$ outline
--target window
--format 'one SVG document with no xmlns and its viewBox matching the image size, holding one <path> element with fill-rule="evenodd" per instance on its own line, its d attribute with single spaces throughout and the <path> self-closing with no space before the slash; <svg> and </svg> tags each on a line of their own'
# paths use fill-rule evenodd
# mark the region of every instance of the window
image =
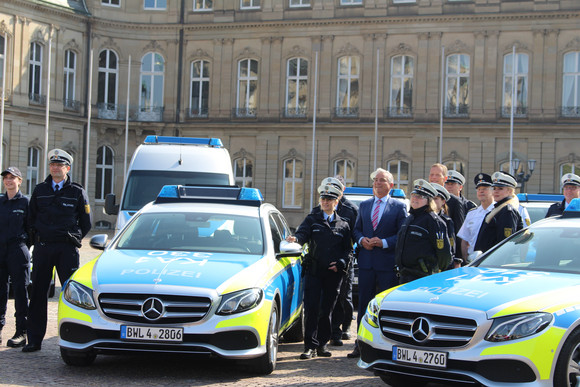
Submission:
<svg viewBox="0 0 580 387">
<path fill-rule="evenodd" d="M 414 62 L 413 58 L 409 56 L 394 56 L 391 61 L 391 80 L 389 110 L 389 116 L 411 116 L 412 112 L 412 98 L 413 88 Z"/>
<path fill-rule="evenodd" d="M 447 56 L 446 75 L 446 89 L 445 110 L 446 116 L 467 116 L 469 107 L 469 88 L 470 66 L 470 59 L 468 55 L 462 54 L 455 54 Z"/>
<path fill-rule="evenodd" d="M 208 116 L 210 75 L 209 68 L 209 62 L 202 60 L 192 62 L 191 67 L 191 72 L 190 76 L 191 80 L 190 98 L 190 102 L 189 106 L 190 110 L 190 117 Z"/>
<path fill-rule="evenodd" d="M 562 176 L 567 173 L 571 173 L 576 174 L 580 173 L 580 162 L 575 162 L 571 163 L 566 163 L 561 165 L 560 168 L 560 172 L 559 176 Z"/>
<path fill-rule="evenodd" d="M 31 195 L 35 187 L 38 183 L 39 164 L 39 160 L 40 150 L 34 147 L 29 147 L 28 149 L 26 181 L 26 194 Z"/>
<path fill-rule="evenodd" d="M 38 42 L 33 42 L 30 47 L 29 66 L 29 98 L 31 102 L 38 103 L 42 103 L 41 97 L 42 71 L 42 47 Z"/>
<path fill-rule="evenodd" d="M 341 5 L 361 5 L 363 4 L 363 0 L 341 0 Z"/>
<path fill-rule="evenodd" d="M 97 101 L 99 105 L 99 110 L 100 118 L 116 118 L 118 77 L 118 61 L 116 53 L 109 49 L 101 51 L 99 55 L 98 84 L 98 94 Z M 101 111 L 106 112 L 111 112 L 111 117 L 103 116 L 101 115 Z"/>
<path fill-rule="evenodd" d="M 248 59 L 244 59 L 238 62 L 238 83 L 237 104 L 236 102 L 238 116 L 255 116 L 256 114 L 258 91 L 258 63 L 256 60 Z"/>
<path fill-rule="evenodd" d="M 194 11 L 208 11 L 213 9 L 213 0 L 194 0 Z"/>
<path fill-rule="evenodd" d="M 260 7 L 260 0 L 241 0 L 240 7 L 242 9 L 259 9 Z"/>
<path fill-rule="evenodd" d="M 409 177 L 409 163 L 401 160 L 392 160 L 387 162 L 387 170 L 393 175 L 394 183 L 393 188 L 399 188 L 404 190 L 408 195 Z"/>
<path fill-rule="evenodd" d="M 101 0 L 101 2 L 103 5 L 114 6 L 119 7 L 120 5 L 120 0 Z"/>
<path fill-rule="evenodd" d="M 580 52 L 571 52 L 564 55 L 563 74 L 563 80 L 562 111 L 562 115 L 567 116 L 580 117 Z"/>
<path fill-rule="evenodd" d="M 109 146 L 102 146 L 98 148 L 97 154 L 96 169 L 95 198 L 96 200 L 104 200 L 107 194 L 112 193 L 113 191 L 114 160 L 113 151 Z"/>
<path fill-rule="evenodd" d="M 520 54 L 516 53 L 515 61 L 516 97 L 516 102 L 514 108 L 514 116 L 523 116 L 527 115 L 527 109 L 528 103 L 527 99 L 528 91 L 528 64 L 529 60 L 527 54 Z M 511 116 L 513 77 L 513 54 L 504 55 L 503 93 L 502 116 Z"/>
<path fill-rule="evenodd" d="M 236 185 L 243 187 L 252 187 L 253 169 L 253 164 L 252 160 L 245 157 L 241 158 L 234 159 L 234 176 Z"/>
<path fill-rule="evenodd" d="M 147 9 L 155 9 L 162 10 L 166 9 L 167 5 L 167 0 L 144 0 L 144 8 Z"/>
<path fill-rule="evenodd" d="M 346 186 L 353 186 L 355 182 L 355 164 L 353 161 L 346 159 L 342 159 L 334 161 L 334 176 L 339 175 L 343 176 Z"/>
<path fill-rule="evenodd" d="M 338 77 L 336 115 L 339 116 L 358 116 L 359 90 L 360 57 L 346 56 L 338 59 Z"/>
<path fill-rule="evenodd" d="M 70 50 L 65 50 L 64 69 L 64 108 L 75 109 L 75 90 L 76 58 L 76 54 Z"/>
<path fill-rule="evenodd" d="M 163 102 L 164 72 L 164 59 L 159 53 L 148 53 L 142 58 L 141 73 L 141 81 L 140 100 L 139 104 L 140 108 L 140 120 L 155 121 L 159 121 L 162 112 Z"/>
<path fill-rule="evenodd" d="M 286 105 L 286 116 L 296 116 L 305 117 L 307 112 L 308 79 L 308 60 L 301 58 L 292 58 L 287 63 Z"/>
<path fill-rule="evenodd" d="M 288 208 L 301 208 L 303 204 L 303 176 L 304 172 L 303 161 L 296 159 L 284 160 L 283 168 L 284 167 L 283 207 Z"/>
<path fill-rule="evenodd" d="M 294 7 L 306 7 L 311 5 L 310 0 L 289 0 L 289 5 L 291 8 Z"/>
</svg>

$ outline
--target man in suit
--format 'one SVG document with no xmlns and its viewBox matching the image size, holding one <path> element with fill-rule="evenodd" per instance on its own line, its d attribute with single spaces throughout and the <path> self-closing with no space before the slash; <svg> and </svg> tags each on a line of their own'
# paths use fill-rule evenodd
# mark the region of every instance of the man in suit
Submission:
<svg viewBox="0 0 580 387">
<path fill-rule="evenodd" d="M 390 197 L 389 193 L 393 185 L 393 177 L 391 173 L 379 167 L 370 176 L 373 181 L 373 191 L 374 197 L 364 201 L 360 204 L 354 230 L 355 241 L 361 246 L 358 256 L 359 278 L 359 295 L 357 327 L 364 315 L 368 304 L 376 294 L 397 285 L 398 281 L 395 271 L 395 248 L 397 240 L 397 234 L 407 214 L 407 210 L 405 204 L 398 200 Z M 361 355 L 357 344 L 354 349 L 347 357 L 355 358 Z"/>
</svg>

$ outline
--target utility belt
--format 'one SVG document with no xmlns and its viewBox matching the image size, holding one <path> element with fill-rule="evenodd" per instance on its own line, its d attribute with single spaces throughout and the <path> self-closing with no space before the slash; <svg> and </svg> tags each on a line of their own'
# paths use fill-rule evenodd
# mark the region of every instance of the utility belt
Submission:
<svg viewBox="0 0 580 387">
<path fill-rule="evenodd" d="M 35 242 L 46 243 L 67 243 L 71 244 L 76 247 L 79 248 L 81 247 L 81 243 L 77 238 L 70 234 L 66 236 L 47 237 L 43 237 L 37 236 L 36 235 Z"/>
</svg>

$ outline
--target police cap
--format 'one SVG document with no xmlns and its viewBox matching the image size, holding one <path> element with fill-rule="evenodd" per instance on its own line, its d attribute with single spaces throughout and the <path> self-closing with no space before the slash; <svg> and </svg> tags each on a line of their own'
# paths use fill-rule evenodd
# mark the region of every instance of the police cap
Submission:
<svg viewBox="0 0 580 387">
<path fill-rule="evenodd" d="M 342 191 L 338 189 L 338 188 L 331 184 L 326 184 L 322 183 L 318 188 L 318 192 L 321 198 L 332 199 L 338 199 L 342 193 Z"/>
<path fill-rule="evenodd" d="M 465 178 L 462 174 L 455 170 L 449 170 L 447 176 L 447 182 L 451 182 L 461 184 L 459 185 L 464 185 L 465 183 Z"/>
<path fill-rule="evenodd" d="M 52 149 L 48 154 L 49 163 L 63 163 L 69 166 L 71 165 L 73 161 L 73 157 L 68 153 L 65 151 L 61 149 Z"/>
<path fill-rule="evenodd" d="M 414 185 L 412 193 L 431 198 L 433 198 L 437 195 L 437 191 L 433 186 L 432 184 L 423 179 L 418 179 L 414 181 L 413 185 Z"/>
<path fill-rule="evenodd" d="M 485 173 L 478 173 L 474 179 L 474 181 L 476 188 L 477 188 L 481 186 L 487 186 L 491 187 L 492 185 L 492 180 L 491 176 Z"/>
<path fill-rule="evenodd" d="M 572 173 L 568 173 L 564 175 L 563 175 L 561 179 L 561 182 L 562 186 L 569 185 L 573 185 L 580 186 L 580 177 L 577 175 Z"/>
<path fill-rule="evenodd" d="M 1 173 L 2 178 L 8 174 L 10 174 L 16 177 L 18 177 L 22 179 L 22 174 L 20 170 L 17 167 L 11 166 L 9 167 Z"/>
<path fill-rule="evenodd" d="M 341 192 L 344 190 L 344 186 L 337 178 L 333 177 L 328 177 L 324 179 L 323 179 L 321 183 L 321 186 L 327 184 L 333 185 L 334 186 L 340 190 Z"/>
<path fill-rule="evenodd" d="M 431 182 L 433 183 L 430 183 L 437 192 L 437 195 L 435 196 L 439 196 L 441 197 L 446 201 L 448 201 L 450 198 L 450 193 L 444 187 L 439 184 L 435 183 Z"/>
<path fill-rule="evenodd" d="M 508 173 L 500 171 L 498 171 L 493 173 L 492 178 L 492 186 L 495 187 L 507 187 L 516 188 L 517 184 L 517 183 L 514 177 Z"/>
</svg>

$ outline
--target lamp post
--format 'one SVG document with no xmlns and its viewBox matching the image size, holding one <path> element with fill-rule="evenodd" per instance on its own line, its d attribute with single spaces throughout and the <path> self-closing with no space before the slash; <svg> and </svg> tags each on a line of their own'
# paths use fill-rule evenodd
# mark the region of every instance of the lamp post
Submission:
<svg viewBox="0 0 580 387">
<path fill-rule="evenodd" d="M 529 173 L 526 174 L 524 170 L 517 172 L 520 164 L 520 160 L 516 158 L 512 160 L 512 168 L 514 172 L 516 180 L 520 185 L 520 192 L 525 192 L 525 184 L 530 178 L 535 168 L 536 164 L 536 160 L 532 159 L 528 159 L 528 167 Z"/>
</svg>

